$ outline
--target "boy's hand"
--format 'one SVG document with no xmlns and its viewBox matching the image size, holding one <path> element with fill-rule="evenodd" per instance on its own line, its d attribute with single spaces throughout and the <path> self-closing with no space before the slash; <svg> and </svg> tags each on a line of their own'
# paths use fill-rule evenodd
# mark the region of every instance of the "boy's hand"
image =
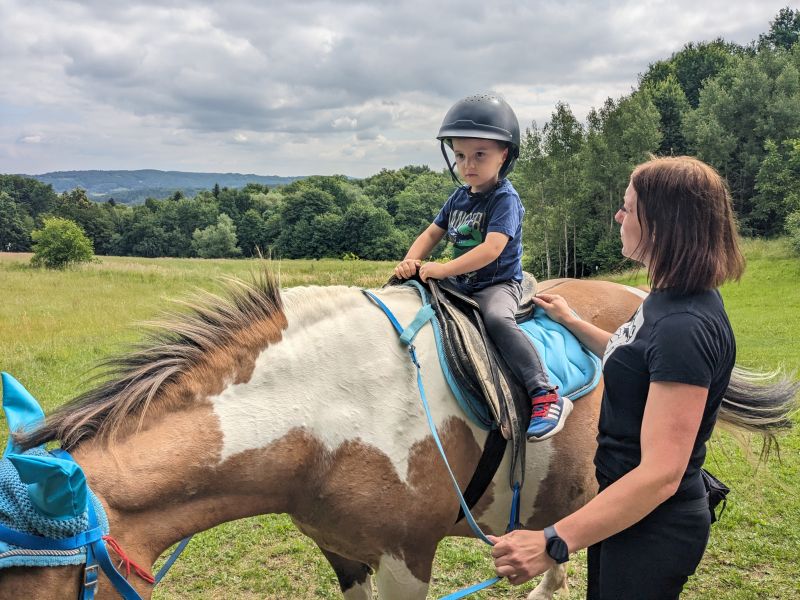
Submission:
<svg viewBox="0 0 800 600">
<path fill-rule="evenodd" d="M 428 279 L 443 279 L 449 276 L 447 269 L 445 264 L 433 262 L 427 262 L 419 268 L 419 276 L 422 281 L 426 283 Z"/>
<path fill-rule="evenodd" d="M 402 261 L 395 267 L 394 272 L 395 276 L 401 279 L 407 279 L 413 277 L 416 273 L 421 264 L 421 261 L 417 259 L 406 259 Z"/>
</svg>

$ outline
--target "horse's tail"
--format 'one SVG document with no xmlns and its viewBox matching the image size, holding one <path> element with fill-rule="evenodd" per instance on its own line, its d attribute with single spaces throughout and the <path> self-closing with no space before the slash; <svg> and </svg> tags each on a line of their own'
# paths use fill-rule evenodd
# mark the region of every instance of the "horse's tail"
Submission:
<svg viewBox="0 0 800 600">
<path fill-rule="evenodd" d="M 736 429 L 761 435 L 765 441 L 765 453 L 776 441 L 776 435 L 790 429 L 793 425 L 792 416 L 798 409 L 798 392 L 800 392 L 800 382 L 796 382 L 780 371 L 768 372 L 760 372 L 735 366 L 718 414 L 718 420 Z"/>
</svg>

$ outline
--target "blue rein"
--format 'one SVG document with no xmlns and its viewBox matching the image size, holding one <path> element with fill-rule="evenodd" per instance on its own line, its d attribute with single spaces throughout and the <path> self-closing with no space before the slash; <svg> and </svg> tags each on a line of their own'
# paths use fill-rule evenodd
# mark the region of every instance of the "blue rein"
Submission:
<svg viewBox="0 0 800 600">
<path fill-rule="evenodd" d="M 367 290 L 361 291 L 384 312 L 400 337 L 400 341 L 408 347 L 409 356 L 416 370 L 418 388 L 430 431 L 445 465 L 465 516 L 465 519 L 476 536 L 487 544 L 493 545 L 477 524 L 472 515 L 450 466 L 436 429 L 427 400 L 421 375 L 421 367 L 418 360 L 413 340 L 424 325 L 434 317 L 434 311 L 430 304 L 423 299 L 423 305 L 407 328 L 403 328 L 389 308 L 373 293 Z M 467 596 L 496 584 L 501 578 L 496 577 L 463 589 L 443 597 L 439 600 L 456 600 Z M 508 530 L 514 529 L 519 521 L 519 506 L 520 486 L 516 482 L 513 487 L 513 496 Z"/>
</svg>

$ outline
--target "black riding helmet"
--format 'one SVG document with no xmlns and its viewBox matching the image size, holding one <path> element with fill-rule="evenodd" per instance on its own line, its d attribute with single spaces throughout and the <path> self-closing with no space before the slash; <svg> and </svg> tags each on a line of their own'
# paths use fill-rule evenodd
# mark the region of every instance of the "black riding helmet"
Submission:
<svg viewBox="0 0 800 600">
<path fill-rule="evenodd" d="M 460 184 L 445 149 L 445 143 L 452 148 L 452 138 L 467 138 L 490 139 L 506 143 L 509 150 L 508 155 L 498 174 L 501 179 L 511 172 L 519 155 L 520 139 L 520 131 L 518 119 L 507 102 L 495 94 L 489 93 L 469 96 L 455 103 L 445 115 L 437 137 L 441 145 L 441 150 L 454 180 Z"/>
</svg>

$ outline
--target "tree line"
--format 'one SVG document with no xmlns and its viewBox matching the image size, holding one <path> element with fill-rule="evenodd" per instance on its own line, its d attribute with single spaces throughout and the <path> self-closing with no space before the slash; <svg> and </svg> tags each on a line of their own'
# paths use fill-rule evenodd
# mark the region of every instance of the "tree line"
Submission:
<svg viewBox="0 0 800 600">
<path fill-rule="evenodd" d="M 511 178 L 526 207 L 524 238 L 526 267 L 540 277 L 579 276 L 621 267 L 619 236 L 613 220 L 633 167 L 654 155 L 694 155 L 716 167 L 728 181 L 742 233 L 749 236 L 789 235 L 800 250 L 800 12 L 785 7 L 774 18 L 768 31 L 746 47 L 721 40 L 688 44 L 667 59 L 651 64 L 628 96 L 607 100 L 581 123 L 566 103 L 558 103 L 549 120 L 540 127 L 533 122 L 523 135 L 520 158 Z M 190 257 L 254 256 L 259 252 L 285 258 L 343 257 L 382 260 L 401 259 L 411 242 L 431 221 L 454 187 L 447 174 L 424 166 L 409 166 L 356 180 L 341 176 L 312 176 L 278 188 L 252 183 L 240 189 L 214 187 L 188 199 L 178 192 L 165 199 L 149 198 L 139 206 L 91 202 L 82 188 L 56 195 L 51 186 L 21 176 L 0 175 L 0 250 L 24 251 L 31 249 L 31 234 L 48 215 L 73 220 L 83 229 L 98 254 Z M 440 244 L 432 258 L 440 257 L 444 249 Z"/>
<path fill-rule="evenodd" d="M 414 238 L 429 222 L 453 187 L 449 177 L 425 167 L 409 166 L 398 170 L 384 170 L 371 177 L 356 181 L 343 176 L 313 176 L 274 189 L 260 184 L 249 184 L 239 189 L 215 187 L 188 199 L 178 192 L 166 199 L 148 198 L 143 204 L 131 207 L 111 200 L 101 203 L 91 202 L 83 188 L 56 194 L 50 185 L 17 175 L 0 175 L 0 249 L 14 251 L 31 250 L 31 232 L 40 226 L 46 217 L 69 219 L 79 225 L 91 241 L 96 254 L 153 257 L 200 257 L 209 258 L 266 255 L 288 258 L 350 257 L 377 260 L 392 260 L 403 254 Z"/>
</svg>

